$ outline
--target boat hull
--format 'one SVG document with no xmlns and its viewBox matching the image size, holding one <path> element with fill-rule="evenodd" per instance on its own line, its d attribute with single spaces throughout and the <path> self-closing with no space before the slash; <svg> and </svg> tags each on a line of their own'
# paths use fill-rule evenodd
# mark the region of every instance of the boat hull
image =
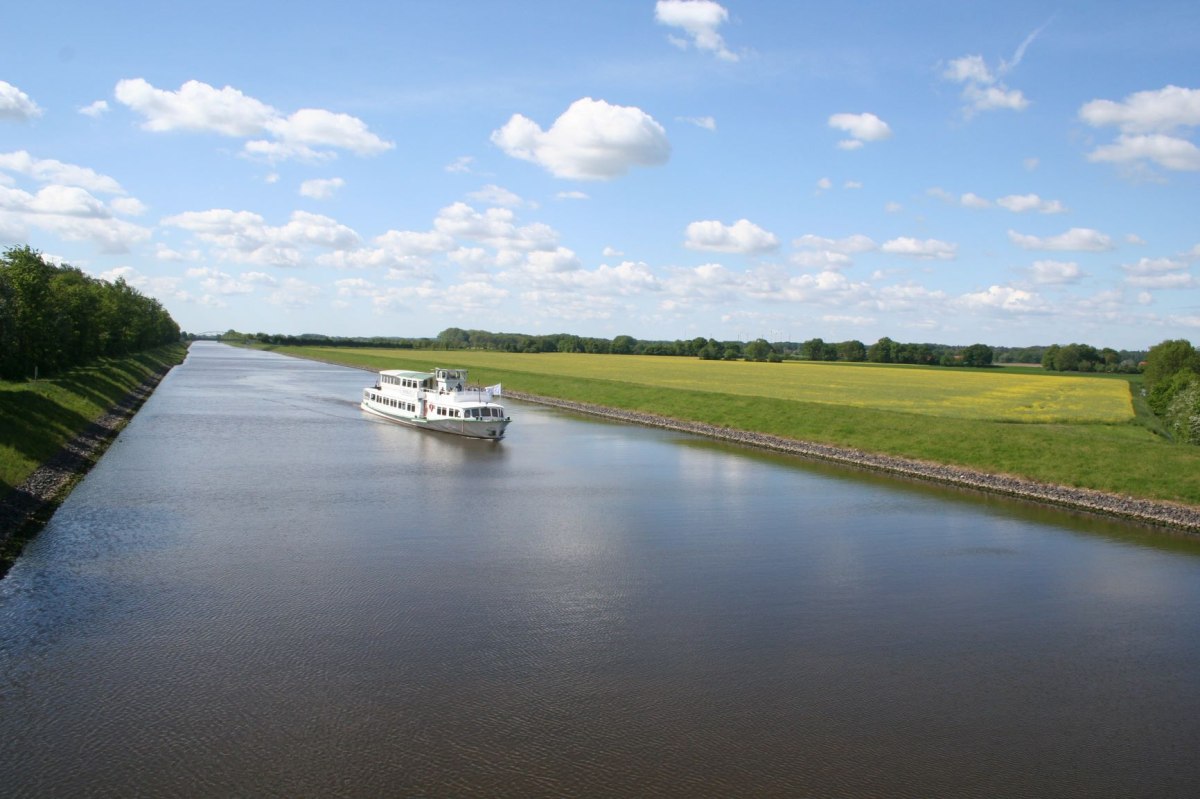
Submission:
<svg viewBox="0 0 1200 799">
<path fill-rule="evenodd" d="M 386 420 L 414 428 L 470 438 L 489 440 L 498 440 L 502 439 L 510 420 L 497 418 L 487 419 L 436 418 L 432 419 L 388 412 L 391 408 L 379 407 L 365 399 L 360 405 L 361 409 Z"/>
</svg>

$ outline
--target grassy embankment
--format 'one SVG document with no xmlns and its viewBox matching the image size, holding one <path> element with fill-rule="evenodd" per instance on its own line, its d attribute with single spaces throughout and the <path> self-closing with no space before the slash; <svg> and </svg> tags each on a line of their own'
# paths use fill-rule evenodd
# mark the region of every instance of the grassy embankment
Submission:
<svg viewBox="0 0 1200 799">
<path fill-rule="evenodd" d="M 282 353 L 370 368 L 426 369 L 435 365 L 469 367 L 473 383 L 502 383 L 511 390 L 638 411 L 803 440 L 1029 478 L 1048 483 L 1200 506 L 1200 447 L 1172 444 L 1157 433 L 1157 424 L 1138 395 L 1139 379 L 1108 376 L 1070 376 L 1027 369 L 966 370 L 859 364 L 788 362 L 781 364 L 705 361 L 683 358 L 555 354 L 518 354 L 476 351 L 365 350 L 319 347 L 270 347 Z"/>
<path fill-rule="evenodd" d="M 21 482 L 89 424 L 103 415 L 131 391 L 157 371 L 181 362 L 186 354 L 186 346 L 176 344 L 121 358 L 103 359 L 88 366 L 76 368 L 55 377 L 35 381 L 13 382 L 0 381 L 0 497 Z"/>
</svg>

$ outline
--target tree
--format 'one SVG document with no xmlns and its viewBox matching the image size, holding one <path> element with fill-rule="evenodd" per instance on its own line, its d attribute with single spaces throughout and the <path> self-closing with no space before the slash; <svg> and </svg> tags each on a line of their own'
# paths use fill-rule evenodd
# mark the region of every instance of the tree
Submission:
<svg viewBox="0 0 1200 799">
<path fill-rule="evenodd" d="M 765 361 L 774 351 L 771 345 L 764 339 L 760 338 L 746 345 L 745 350 L 745 356 L 746 360 L 761 361 Z"/>
<path fill-rule="evenodd" d="M 867 360 L 867 349 L 863 342 L 856 340 L 849 340 L 836 345 L 837 356 L 839 360 L 851 362 L 861 362 Z"/>
<path fill-rule="evenodd" d="M 812 361 L 819 361 L 825 359 L 825 351 L 826 345 L 822 338 L 814 338 L 804 342 L 801 346 L 801 356 Z"/>
<path fill-rule="evenodd" d="M 1152 392 L 1156 384 L 1183 370 L 1200 374 L 1200 355 L 1186 339 L 1165 340 L 1151 348 L 1147 354 L 1144 372 L 1144 385 Z"/>
<path fill-rule="evenodd" d="M 632 354 L 638 344 L 638 340 L 628 335 L 618 335 L 612 341 L 610 351 L 614 354 Z"/>
<path fill-rule="evenodd" d="M 973 344 L 963 350 L 963 365 L 971 367 L 984 367 L 991 366 L 993 362 L 994 354 L 992 349 L 986 345 L 982 344 Z"/>
<path fill-rule="evenodd" d="M 897 343 L 887 337 L 882 337 L 868 349 L 867 356 L 867 360 L 876 363 L 895 363 L 898 347 Z"/>
</svg>

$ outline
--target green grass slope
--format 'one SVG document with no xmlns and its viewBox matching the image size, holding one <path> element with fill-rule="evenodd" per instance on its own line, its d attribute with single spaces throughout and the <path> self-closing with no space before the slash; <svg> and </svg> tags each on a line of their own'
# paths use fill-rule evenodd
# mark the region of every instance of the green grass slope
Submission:
<svg viewBox="0 0 1200 799">
<path fill-rule="evenodd" d="M 170 345 L 123 358 L 104 359 L 85 367 L 80 367 L 52 378 L 23 382 L 0 382 L 0 497 L 22 481 L 90 423 L 106 413 L 116 403 L 156 371 L 181 362 L 187 353 L 184 345 Z"/>
</svg>

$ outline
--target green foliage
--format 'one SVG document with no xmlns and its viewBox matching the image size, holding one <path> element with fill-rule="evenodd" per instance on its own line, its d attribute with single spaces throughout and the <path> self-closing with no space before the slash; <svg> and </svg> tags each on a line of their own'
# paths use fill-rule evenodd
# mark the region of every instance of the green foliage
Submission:
<svg viewBox="0 0 1200 799">
<path fill-rule="evenodd" d="M 1183 443 L 1200 444 L 1200 377 L 1181 370 L 1176 376 L 1186 378 L 1172 396 L 1163 414 L 1168 432 L 1175 441 Z"/>
<path fill-rule="evenodd" d="M 0 379 L 20 379 L 47 375 L 105 356 L 119 356 L 180 340 L 179 327 L 157 301 L 146 297 L 120 279 L 113 283 L 98 280 L 69 265 L 53 266 L 29 246 L 7 250 L 0 258 Z"/>
<path fill-rule="evenodd" d="M 1159 382 L 1171 378 L 1182 370 L 1195 374 L 1200 374 L 1200 353 L 1185 339 L 1163 341 L 1151 348 L 1147 355 L 1143 374 L 1146 387 L 1151 393 Z"/>
<path fill-rule="evenodd" d="M 987 367 L 992 365 L 994 354 L 992 349 L 986 345 L 982 344 L 974 344 L 965 348 L 962 353 L 962 362 L 964 366 L 973 367 Z"/>
<path fill-rule="evenodd" d="M 774 352 L 774 348 L 765 340 L 761 338 L 747 344 L 744 353 L 745 360 L 762 361 L 766 361 Z"/>
</svg>

